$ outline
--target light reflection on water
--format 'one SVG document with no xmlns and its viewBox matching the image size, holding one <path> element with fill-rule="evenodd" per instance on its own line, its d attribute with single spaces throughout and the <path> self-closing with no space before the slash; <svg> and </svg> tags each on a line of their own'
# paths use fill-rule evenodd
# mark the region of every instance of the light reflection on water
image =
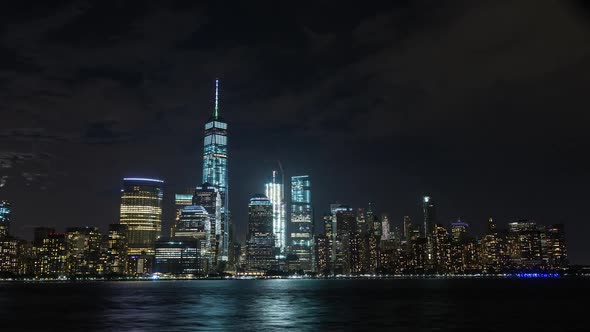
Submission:
<svg viewBox="0 0 590 332">
<path fill-rule="evenodd" d="M 401 331 L 454 329 L 486 331 L 537 328 L 563 330 L 565 321 L 569 330 L 585 327 L 585 306 L 576 305 L 576 301 L 586 300 L 590 294 L 590 283 L 584 280 L 481 280 L 245 280 L 59 283 L 34 284 L 12 283 L 0 284 L 0 320 L 3 331 L 11 331 L 10 326 L 16 326 L 15 331 L 29 330 L 138 331 L 270 331 L 290 329 L 299 331 L 338 330 L 392 330 Z"/>
</svg>

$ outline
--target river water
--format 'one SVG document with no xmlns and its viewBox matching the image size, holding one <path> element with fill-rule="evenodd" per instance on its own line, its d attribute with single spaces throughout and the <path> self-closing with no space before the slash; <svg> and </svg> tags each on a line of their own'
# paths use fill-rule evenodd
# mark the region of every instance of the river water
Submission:
<svg viewBox="0 0 590 332">
<path fill-rule="evenodd" d="M 162 281 L 47 283 L 0 283 L 0 331 L 256 331 L 292 330 L 297 331 L 347 330 L 400 331 L 547 331 L 590 330 L 588 303 L 590 299 L 590 280 L 575 279 L 391 279 L 387 280 L 226 280 Z"/>
</svg>

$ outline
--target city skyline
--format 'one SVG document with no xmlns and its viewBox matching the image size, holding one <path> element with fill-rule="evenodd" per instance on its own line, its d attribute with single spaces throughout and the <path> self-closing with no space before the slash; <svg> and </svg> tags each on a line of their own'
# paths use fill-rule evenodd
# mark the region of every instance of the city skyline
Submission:
<svg viewBox="0 0 590 332">
<path fill-rule="evenodd" d="M 543 224 L 566 223 L 571 262 L 590 263 L 585 237 L 590 231 L 585 215 L 588 160 L 583 152 L 590 142 L 586 128 L 588 102 L 584 91 L 588 78 L 587 8 L 573 1 L 559 2 L 540 1 L 533 7 L 509 1 L 496 1 L 478 5 L 468 2 L 433 6 L 418 2 L 374 2 L 361 9 L 344 4 L 338 17 L 326 21 L 321 7 L 311 11 L 304 5 L 285 10 L 253 4 L 196 4 L 179 7 L 171 4 L 118 4 L 116 17 L 109 17 L 108 29 L 97 28 L 111 10 L 108 4 L 79 5 L 72 3 L 40 4 L 33 9 L 16 4 L 5 7 L 5 28 L 1 36 L 3 121 L 0 126 L 0 199 L 12 202 L 12 233 L 29 240 L 34 226 L 54 226 L 60 229 L 81 224 L 105 229 L 117 221 L 120 180 L 126 177 L 145 177 L 165 180 L 163 233 L 167 234 L 174 219 L 174 194 L 202 183 L 202 128 L 215 106 L 212 84 L 217 76 L 222 84 L 220 112 L 230 122 L 229 179 L 232 194 L 228 205 L 237 236 L 247 231 L 247 204 L 253 193 L 264 192 L 263 185 L 277 160 L 283 162 L 285 179 L 307 173 L 313 180 L 316 229 L 329 204 L 337 201 L 359 208 L 371 201 L 377 213 L 387 213 L 393 226 L 409 215 L 415 224 L 422 219 L 420 198 L 427 193 L 436 200 L 438 220 L 447 223 L 460 217 L 469 223 L 475 233 L 482 234 L 491 215 L 499 223 L 528 218 Z M 81 189 L 86 199 L 71 201 Z M 286 201 L 291 192 L 285 187 Z"/>
<path fill-rule="evenodd" d="M 244 275 L 261 277 L 276 275 L 336 276 L 393 275 L 500 275 L 530 272 L 553 277 L 570 270 L 564 224 L 539 225 L 533 219 L 510 221 L 507 229 L 499 228 L 490 216 L 485 233 L 479 236 L 471 232 L 470 224 L 460 218 L 448 224 L 438 219 L 436 201 L 430 194 L 422 196 L 422 221 L 412 225 L 409 216 L 404 216 L 403 226 L 390 221 L 388 213 L 377 211 L 370 201 L 366 208 L 337 203 L 330 204 L 330 213 L 322 215 L 320 232 L 315 232 L 312 193 L 312 183 L 309 175 L 291 176 L 288 189 L 282 162 L 277 160 L 278 170 L 273 168 L 270 180 L 264 184 L 265 194 L 255 194 L 249 199 L 247 233 L 237 236 L 228 207 L 229 188 L 228 183 L 228 125 L 219 114 L 219 80 L 215 79 L 214 110 L 203 128 L 203 183 L 174 194 L 174 213 L 169 236 L 162 233 L 163 217 L 164 180 L 144 177 L 124 177 L 120 194 L 120 214 L 118 223 L 109 224 L 108 233 L 104 234 L 95 226 L 70 226 L 62 233 L 53 228 L 36 227 L 32 243 L 13 236 L 9 229 L 12 224 L 12 202 L 0 201 L 0 271 L 3 275 L 40 278 L 107 278 L 184 277 L 195 278 Z M 291 193 L 289 202 L 284 197 L 289 188 Z M 237 240 L 245 235 L 245 241 Z"/>
<path fill-rule="evenodd" d="M 590 0 L 369 0 L 360 2 L 314 1 L 33 1 L 4 2 L 0 11 L 0 303 L 1 330 L 177 331 L 195 329 L 207 331 L 293 330 L 298 331 L 439 331 L 588 330 L 584 302 L 589 297 L 590 259 L 588 209 L 590 130 Z"/>
<path fill-rule="evenodd" d="M 165 180 L 142 177 L 124 177 L 121 192 L 120 213 L 118 222 L 128 229 L 127 239 L 129 255 L 154 255 L 154 245 L 157 241 L 164 243 L 175 239 L 188 240 L 198 227 L 205 235 L 193 236 L 206 244 L 199 243 L 201 254 L 212 255 L 207 264 L 213 266 L 222 261 L 228 261 L 231 242 L 229 233 L 231 214 L 228 203 L 228 124 L 219 114 L 219 79 L 215 78 L 214 108 L 204 126 L 203 143 L 202 174 L 203 184 L 185 188 L 181 193 L 174 193 L 174 214 L 172 219 L 164 217 L 162 203 L 164 196 Z M 272 208 L 272 235 L 277 257 L 283 259 L 289 254 L 296 254 L 302 258 L 301 266 L 308 271 L 314 270 L 317 258 L 313 244 L 315 236 L 326 235 L 325 217 L 328 209 L 324 207 L 323 217 L 317 217 L 311 200 L 309 175 L 293 175 L 287 188 L 285 181 L 285 174 L 281 160 L 275 160 L 279 168 L 271 167 L 273 176 L 262 185 Z M 449 228 L 454 239 L 456 227 L 463 224 L 462 229 L 470 228 L 475 224 L 462 221 L 460 215 L 456 220 L 442 221 L 437 218 L 436 199 L 425 193 L 421 198 L 421 222 L 416 230 L 427 240 L 430 248 L 435 245 L 427 234 L 437 231 L 437 227 Z M 373 202 L 369 202 L 356 208 L 362 209 L 367 208 L 367 225 L 375 218 L 373 231 L 376 236 L 386 241 L 393 240 L 394 229 L 403 229 L 403 236 L 406 236 L 406 218 L 410 218 L 405 212 L 402 222 L 390 221 L 388 210 L 375 211 Z M 1 202 L 0 229 L 6 236 L 11 225 L 12 203 L 6 200 Z M 336 218 L 337 212 L 343 209 L 352 213 L 352 207 L 341 200 L 330 202 L 330 218 Z M 250 231 L 248 227 L 244 234 L 234 230 L 233 239 L 245 246 L 246 253 L 250 237 Z M 179 224 L 187 225 L 187 220 L 207 219 L 207 226 L 201 223 L 190 230 L 177 229 Z M 505 222 L 508 226 L 531 218 L 513 217 Z M 338 250 L 334 239 L 331 258 L 336 260 Z M 196 211 L 203 211 L 205 217 L 192 218 Z M 488 231 L 493 217 L 489 217 L 486 227 Z M 81 225 L 68 225 L 64 230 L 75 228 Z M 252 202 L 257 200 L 256 195 L 249 199 L 251 208 Z M 108 224 L 109 231 L 114 224 Z M 90 224 L 81 227 L 95 227 Z M 480 225 L 476 221 L 475 230 Z M 249 225 L 251 216 L 248 211 Z M 36 225 L 41 227 L 54 225 Z M 362 222 L 358 227 L 365 227 Z"/>
</svg>

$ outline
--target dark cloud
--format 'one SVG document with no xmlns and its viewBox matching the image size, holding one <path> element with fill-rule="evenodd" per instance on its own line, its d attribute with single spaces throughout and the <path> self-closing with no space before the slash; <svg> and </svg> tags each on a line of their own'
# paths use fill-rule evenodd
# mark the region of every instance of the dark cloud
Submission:
<svg viewBox="0 0 590 332">
<path fill-rule="evenodd" d="M 128 133 L 122 132 L 116 129 L 118 123 L 114 121 L 103 121 L 101 122 L 94 122 L 89 124 L 86 129 L 85 137 L 85 141 L 90 144 L 111 144 L 123 142 L 128 141 L 133 138 L 132 134 Z"/>
<path fill-rule="evenodd" d="M 118 44 L 137 37 L 132 34 L 134 25 L 140 20 L 147 11 L 147 6 L 145 2 L 135 1 L 127 1 L 123 2 L 113 1 L 105 1 L 91 4 L 81 4 L 75 8 L 78 12 L 63 24 L 48 31 L 47 32 L 47 38 L 51 41 L 64 44 L 78 48 L 82 47 L 93 48 L 97 48 L 112 47 Z"/>
</svg>

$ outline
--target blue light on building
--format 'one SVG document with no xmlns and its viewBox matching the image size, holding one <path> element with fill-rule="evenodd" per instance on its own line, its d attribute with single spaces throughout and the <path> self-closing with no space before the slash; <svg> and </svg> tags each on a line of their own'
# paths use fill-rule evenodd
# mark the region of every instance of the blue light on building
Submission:
<svg viewBox="0 0 590 332">
<path fill-rule="evenodd" d="M 12 206 L 10 202 L 8 201 L 0 201 L 0 238 L 3 237 L 8 236 L 9 234 L 10 221 L 12 212 Z"/>
<path fill-rule="evenodd" d="M 308 175 L 296 176 L 291 177 L 291 231 L 290 235 L 291 243 L 291 253 L 297 255 L 301 269 L 308 271 L 312 271 L 314 266 L 313 261 L 313 231 L 314 233 L 313 212 L 311 202 L 311 181 Z"/>
<path fill-rule="evenodd" d="M 227 146 L 228 142 L 227 124 L 219 115 L 219 83 L 217 79 L 215 82 L 215 105 L 213 114 L 205 125 L 204 140 L 203 163 L 203 182 L 212 184 L 219 192 L 221 197 L 221 235 L 219 243 L 218 259 L 222 261 L 227 261 L 229 252 L 229 225 L 228 192 L 228 150 Z"/>
</svg>

